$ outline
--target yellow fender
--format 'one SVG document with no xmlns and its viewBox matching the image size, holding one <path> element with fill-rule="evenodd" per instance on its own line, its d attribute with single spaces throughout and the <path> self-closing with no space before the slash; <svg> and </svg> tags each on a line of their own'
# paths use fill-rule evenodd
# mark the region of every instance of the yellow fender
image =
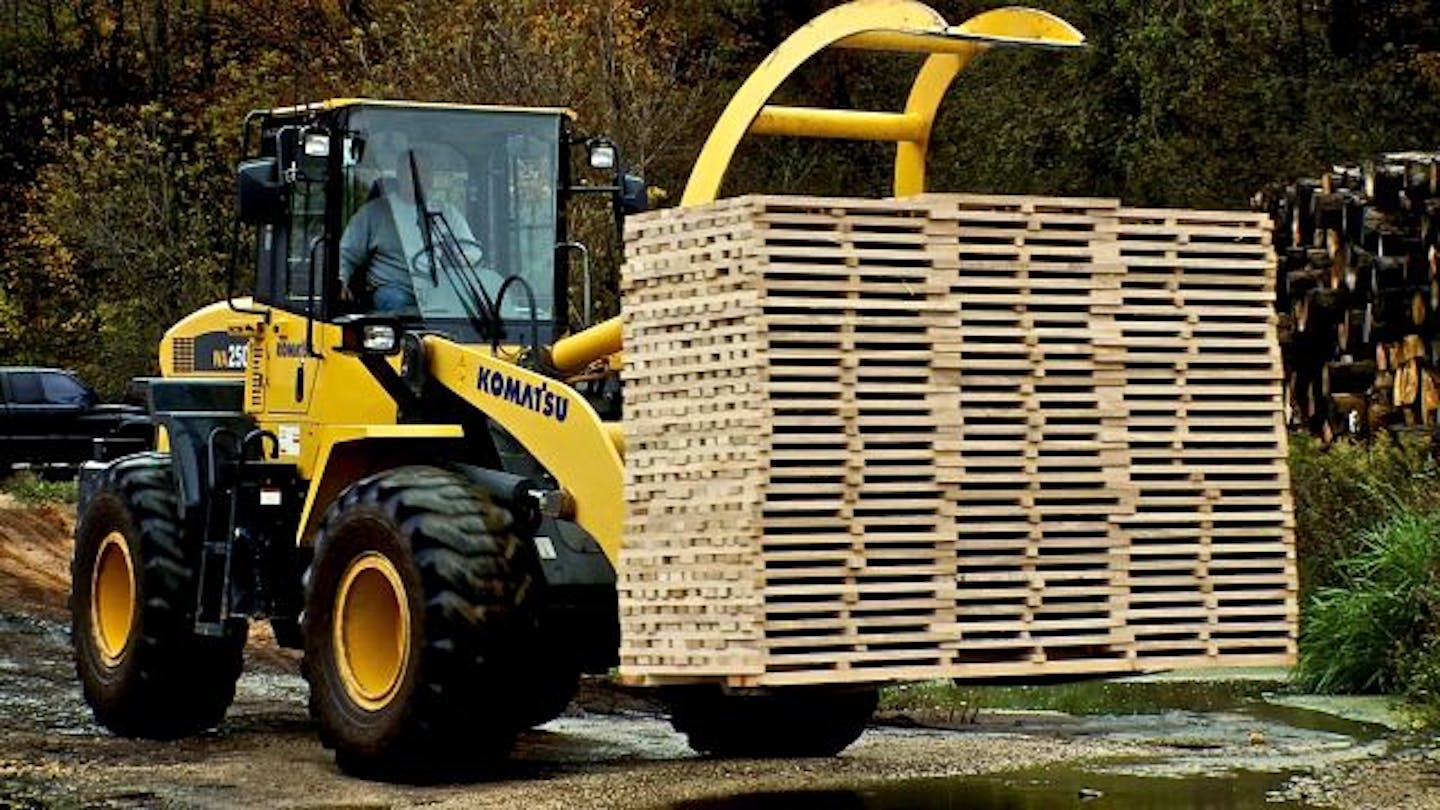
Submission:
<svg viewBox="0 0 1440 810">
<path fill-rule="evenodd" d="M 976 56 L 993 47 L 1019 46 L 1075 49 L 1084 45 L 1084 36 L 1064 20 L 1043 11 L 1019 7 L 991 10 L 951 28 L 937 11 L 916 0 L 855 0 L 822 14 L 792 34 L 752 74 L 733 97 L 703 146 L 681 200 L 682 207 L 714 202 L 740 141 L 748 134 L 892 141 L 897 144 L 894 183 L 896 197 L 924 193 L 928 143 L 939 105 L 955 76 Z M 831 46 L 854 49 L 929 54 L 916 77 L 903 112 L 876 112 L 776 106 L 767 103 L 783 82 L 814 55 Z"/>
<path fill-rule="evenodd" d="M 324 511 L 348 486 L 368 475 L 408 463 L 421 463 L 426 460 L 427 443 L 435 441 L 461 441 L 465 436 L 460 425 L 406 424 L 373 424 L 351 425 L 319 425 L 316 438 L 318 446 L 308 494 L 300 516 L 297 544 L 309 543 Z"/>
</svg>

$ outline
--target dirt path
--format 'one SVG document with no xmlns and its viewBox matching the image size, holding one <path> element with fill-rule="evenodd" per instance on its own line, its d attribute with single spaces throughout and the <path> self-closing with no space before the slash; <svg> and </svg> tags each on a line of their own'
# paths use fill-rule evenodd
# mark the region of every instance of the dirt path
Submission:
<svg viewBox="0 0 1440 810">
<path fill-rule="evenodd" d="M 74 518 L 73 509 L 51 505 L 20 509 L 6 496 L 0 496 L 0 609 L 25 610 L 55 617 L 67 616 L 66 600 L 68 595 L 70 555 Z"/>
<path fill-rule="evenodd" d="M 65 605 L 73 516 L 60 508 L 24 509 L 0 505 L 0 806 L 215 807 L 407 807 L 411 806 L 525 808 L 663 807 L 690 800 L 752 792 L 850 786 L 1048 766 L 1059 768 L 1140 758 L 1202 769 L 1233 766 L 1283 772 L 1301 767 L 1319 774 L 1291 780 L 1288 798 L 1359 807 L 1440 807 L 1440 764 L 1411 749 L 1404 756 L 1380 758 L 1348 738 L 1301 733 L 1280 723 L 1264 727 L 1265 746 L 1255 746 L 1252 718 L 1215 715 L 1136 719 L 985 715 L 980 723 L 953 730 L 874 727 L 840 758 L 815 760 L 727 761 L 697 758 L 659 715 L 603 686 L 592 691 L 577 711 L 521 738 L 514 757 L 503 769 L 460 784 L 405 786 L 360 781 L 339 774 L 305 714 L 305 689 L 292 655 L 276 650 L 268 638 L 252 638 L 235 705 L 219 732 L 173 743 L 116 739 L 94 724 L 79 694 L 72 667 Z"/>
<path fill-rule="evenodd" d="M 222 730 L 200 738 L 166 743 L 116 739 L 94 725 L 75 686 L 64 625 L 52 619 L 8 613 L 0 616 L 0 806 L 104 803 L 108 806 L 414 806 L 519 808 L 642 807 L 738 792 L 859 783 L 874 780 L 970 773 L 1097 756 L 1139 753 L 1140 748 L 1074 739 L 1047 739 L 1008 734 L 873 730 L 842 759 L 773 762 L 717 761 L 696 758 L 662 718 L 650 714 L 574 715 L 523 736 L 512 760 L 498 773 L 480 774 L 469 784 L 398 786 L 354 780 L 339 774 L 306 717 L 303 680 L 263 659 L 243 676 L 236 702 Z"/>
</svg>

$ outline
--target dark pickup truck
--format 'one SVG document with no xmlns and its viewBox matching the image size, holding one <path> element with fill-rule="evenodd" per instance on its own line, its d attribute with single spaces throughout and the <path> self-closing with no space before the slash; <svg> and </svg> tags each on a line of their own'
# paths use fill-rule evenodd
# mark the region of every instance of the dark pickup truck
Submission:
<svg viewBox="0 0 1440 810">
<path fill-rule="evenodd" d="M 8 473 L 17 465 L 44 466 L 76 466 L 97 456 L 96 439 L 104 439 L 99 452 L 107 457 L 143 450 L 151 445 L 153 432 L 144 409 L 130 405 L 101 403 L 95 392 L 71 372 L 50 368 L 20 367 L 0 367 L 0 474 Z"/>
</svg>

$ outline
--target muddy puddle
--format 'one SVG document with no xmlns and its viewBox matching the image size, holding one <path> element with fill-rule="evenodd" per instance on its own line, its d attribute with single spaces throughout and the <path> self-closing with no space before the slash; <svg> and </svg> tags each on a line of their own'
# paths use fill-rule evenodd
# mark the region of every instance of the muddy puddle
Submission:
<svg viewBox="0 0 1440 810">
<path fill-rule="evenodd" d="M 1049 768 L 1044 771 L 899 782 L 852 790 L 808 791 L 749 794 L 720 799 L 677 803 L 673 810 L 910 810 L 1053 810 L 1073 808 L 1096 810 L 1265 810 L 1272 808 L 1306 808 L 1311 806 L 1285 797 L 1288 775 L 1250 772 L 1239 772 L 1225 776 L 1161 778 L 1091 773 L 1079 770 Z"/>
<path fill-rule="evenodd" d="M 1036 810 L 1126 808 L 1137 810 L 1247 810 L 1265 808 L 1307 808 L 1305 787 L 1317 771 L 1384 756 L 1393 743 L 1385 725 L 1342 718 L 1322 700 L 1307 707 L 1288 705 L 1277 680 L 1193 681 L 1165 678 L 1153 680 L 1100 681 L 1051 687 L 983 687 L 964 690 L 963 702 L 978 709 L 957 731 L 1012 727 L 1015 734 L 1040 734 L 1090 743 L 1106 749 L 1147 750 L 1153 754 L 977 775 L 886 782 L 840 789 L 748 793 L 671 805 L 674 810 L 767 810 L 783 808 L 849 808 L 867 810 L 943 808 L 947 810 Z"/>
</svg>

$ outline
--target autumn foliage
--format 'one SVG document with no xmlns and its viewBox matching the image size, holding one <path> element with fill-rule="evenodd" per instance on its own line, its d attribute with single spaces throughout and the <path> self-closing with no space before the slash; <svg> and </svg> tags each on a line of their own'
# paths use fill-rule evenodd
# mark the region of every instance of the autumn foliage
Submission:
<svg viewBox="0 0 1440 810">
<path fill-rule="evenodd" d="M 242 117 L 251 109 L 341 95 L 572 106 L 587 131 L 610 133 L 652 184 L 678 198 L 696 152 L 730 93 L 781 39 L 835 0 L 414 0 L 0 0 L 0 362 L 39 362 L 77 367 L 113 394 L 129 376 L 153 370 L 155 341 L 175 318 L 222 293 L 231 225 L 231 177 Z M 996 52 L 962 75 L 941 115 L 931 159 L 932 183 L 950 189 L 1119 195 L 1134 203 L 1241 207 L 1260 184 L 1384 149 L 1431 147 L 1440 112 L 1440 28 L 1431 3 L 1295 2 L 1291 0 L 1036 0 L 1087 32 L 1092 47 L 1080 54 Z M 881 146 L 778 140 L 744 147 L 727 189 L 877 195 L 887 193 L 888 162 Z M 831 52 L 817 59 L 782 90 L 784 102 L 897 109 L 917 60 Z M 936 1 L 933 5 L 954 22 L 998 3 Z"/>
</svg>

